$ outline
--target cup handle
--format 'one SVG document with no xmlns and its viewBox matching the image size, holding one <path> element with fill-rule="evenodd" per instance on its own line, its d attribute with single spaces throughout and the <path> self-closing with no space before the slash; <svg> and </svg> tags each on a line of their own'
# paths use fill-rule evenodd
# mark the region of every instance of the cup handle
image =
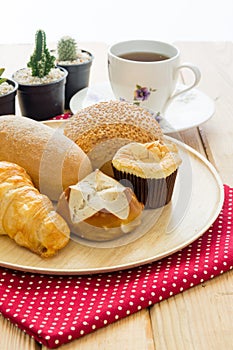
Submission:
<svg viewBox="0 0 233 350">
<path fill-rule="evenodd" d="M 194 75 L 194 79 L 193 83 L 189 85 L 183 89 L 179 91 L 174 93 L 168 100 L 165 106 L 164 110 L 166 110 L 168 106 L 173 100 L 173 99 L 182 94 L 190 90 L 198 84 L 201 78 L 201 73 L 198 67 L 195 66 L 189 63 L 184 63 L 177 67 L 175 74 L 178 74 L 178 71 L 181 69 L 186 68 L 190 69 L 193 73 Z"/>
</svg>

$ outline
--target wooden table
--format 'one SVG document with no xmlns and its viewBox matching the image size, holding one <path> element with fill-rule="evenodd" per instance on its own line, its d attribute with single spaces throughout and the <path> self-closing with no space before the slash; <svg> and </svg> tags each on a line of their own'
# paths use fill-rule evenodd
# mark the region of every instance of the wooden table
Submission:
<svg viewBox="0 0 233 350">
<path fill-rule="evenodd" d="M 141 311 L 84 337 L 59 348 L 63 350 L 86 349 L 131 350 L 206 350 L 233 349 L 233 270 L 222 275 Z M 212 164 L 216 167 L 224 183 L 233 186 L 233 52 L 233 43 L 227 42 L 177 42 L 177 46 L 182 50 L 182 61 L 189 61 L 198 65 L 202 72 L 202 79 L 199 85 L 200 89 L 214 99 L 216 103 L 216 111 L 213 117 L 207 122 L 199 127 L 180 133 L 183 141 L 191 146 L 207 157 Z M 0 350 L 45 350 L 48 348 L 40 345 L 1 316 L 0 321 Z M 5 66 L 7 76 L 19 68 L 25 66 L 32 51 L 32 45 L 0 45 L 0 66 Z M 93 52 L 95 58 L 91 75 L 91 83 L 107 81 L 107 45 L 100 43 L 87 43 L 81 47 Z M 185 83 L 190 77 L 184 72 L 181 78 Z"/>
</svg>

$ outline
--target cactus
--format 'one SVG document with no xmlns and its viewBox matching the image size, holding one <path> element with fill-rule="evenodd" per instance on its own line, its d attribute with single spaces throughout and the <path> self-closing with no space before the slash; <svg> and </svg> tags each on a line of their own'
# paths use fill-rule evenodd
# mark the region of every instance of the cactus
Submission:
<svg viewBox="0 0 233 350">
<path fill-rule="evenodd" d="M 58 61 L 72 61 L 77 59 L 77 45 L 76 40 L 68 36 L 63 36 L 59 41 L 57 46 L 58 56 Z"/>
<path fill-rule="evenodd" d="M 35 49 L 33 53 L 30 58 L 30 60 L 27 65 L 32 69 L 32 76 L 35 76 L 41 78 L 49 74 L 50 70 L 55 67 L 55 57 L 51 55 L 46 45 L 46 36 L 44 31 L 39 29 L 36 33 L 35 38 Z"/>
<path fill-rule="evenodd" d="M 5 70 L 4 68 L 0 68 L 0 84 L 1 84 L 7 80 L 6 78 L 1 78 L 1 76 Z"/>
</svg>

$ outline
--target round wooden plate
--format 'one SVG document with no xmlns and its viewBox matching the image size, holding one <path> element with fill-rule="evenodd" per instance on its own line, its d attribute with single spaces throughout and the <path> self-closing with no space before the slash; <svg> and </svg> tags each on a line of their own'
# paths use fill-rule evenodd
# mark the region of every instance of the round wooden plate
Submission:
<svg viewBox="0 0 233 350">
<path fill-rule="evenodd" d="M 26 249 L 17 245 L 8 236 L 0 236 L 0 266 L 36 273 L 68 275 L 77 274 L 76 275 L 107 272 L 129 268 L 159 260 L 183 248 L 201 236 L 211 225 L 217 217 L 222 207 L 224 196 L 223 185 L 215 169 L 205 158 L 193 149 L 179 141 L 166 137 L 176 143 L 183 161 L 180 167 L 171 202 L 161 210 L 147 210 L 140 227 L 141 232 L 130 241 L 128 237 L 119 244 L 112 243 L 107 246 L 98 246 L 98 244 L 71 240 L 67 246 L 54 257 L 47 259 L 43 259 Z M 47 124 L 57 127 L 61 124 L 56 122 Z"/>
</svg>

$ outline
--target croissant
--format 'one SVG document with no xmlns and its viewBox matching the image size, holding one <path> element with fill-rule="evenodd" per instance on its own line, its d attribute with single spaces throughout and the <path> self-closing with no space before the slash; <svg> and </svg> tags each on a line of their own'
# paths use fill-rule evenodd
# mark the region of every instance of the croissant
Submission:
<svg viewBox="0 0 233 350">
<path fill-rule="evenodd" d="M 28 248 L 42 257 L 48 257 L 52 256 L 59 250 L 68 244 L 70 232 L 68 226 L 63 218 L 55 211 L 52 203 L 46 195 L 42 195 L 34 186 L 29 176 L 23 168 L 13 163 L 2 161 L 0 163 L 0 235 L 7 235 L 15 241 L 19 245 Z"/>
</svg>

